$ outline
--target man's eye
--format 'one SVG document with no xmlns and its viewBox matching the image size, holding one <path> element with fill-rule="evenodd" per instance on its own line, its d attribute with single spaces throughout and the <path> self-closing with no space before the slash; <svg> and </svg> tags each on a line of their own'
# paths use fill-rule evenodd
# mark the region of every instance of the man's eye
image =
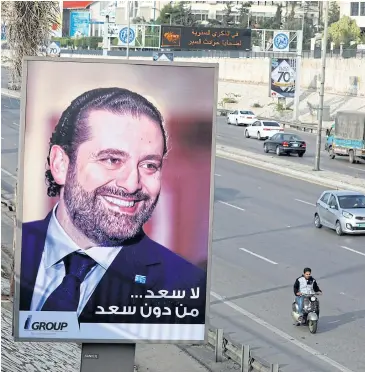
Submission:
<svg viewBox="0 0 365 372">
<path fill-rule="evenodd" d="M 143 167 L 150 170 L 157 170 L 159 168 L 158 165 L 151 163 L 145 163 L 147 164 L 143 164 L 142 167 Z"/>
<path fill-rule="evenodd" d="M 118 165 L 120 163 L 120 159 L 116 158 L 109 158 L 111 157 L 107 158 L 101 159 L 101 162 L 107 165 Z"/>
</svg>

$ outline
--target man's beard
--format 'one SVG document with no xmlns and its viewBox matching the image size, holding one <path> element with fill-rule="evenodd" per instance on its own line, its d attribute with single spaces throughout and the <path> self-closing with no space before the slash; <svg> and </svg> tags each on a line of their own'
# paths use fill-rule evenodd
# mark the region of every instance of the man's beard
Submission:
<svg viewBox="0 0 365 372">
<path fill-rule="evenodd" d="M 91 192 L 87 192 L 78 182 L 74 164 L 73 166 L 71 163 L 64 188 L 64 200 L 67 212 L 74 226 L 89 239 L 99 246 L 116 246 L 120 245 L 124 242 L 137 236 L 142 230 L 143 225 L 149 220 L 157 204 L 159 195 L 153 200 L 148 194 L 138 191 L 132 194 L 126 193 L 121 189 L 112 187 L 104 186 L 98 188 Z M 112 195 L 139 200 L 139 208 L 134 215 L 116 212 L 107 208 L 101 199 L 102 195 Z"/>
</svg>

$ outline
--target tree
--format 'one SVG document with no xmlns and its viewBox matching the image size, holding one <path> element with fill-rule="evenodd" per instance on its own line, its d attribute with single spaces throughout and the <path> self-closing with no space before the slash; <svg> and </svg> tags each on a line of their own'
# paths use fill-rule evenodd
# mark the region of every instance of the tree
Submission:
<svg viewBox="0 0 365 372">
<path fill-rule="evenodd" d="M 266 17 L 262 19 L 260 23 L 260 27 L 266 29 L 273 29 L 275 30 L 280 29 L 283 24 L 282 21 L 282 10 L 283 6 L 281 5 L 277 5 L 277 8 L 276 13 L 274 17 L 268 18 Z"/>
<path fill-rule="evenodd" d="M 294 30 L 301 29 L 300 25 L 298 23 L 298 18 L 295 17 L 296 13 L 296 9 L 298 5 L 299 2 L 295 1 L 291 1 L 290 4 L 291 8 L 289 13 L 288 9 L 289 3 L 286 4 L 286 18 L 284 24 L 284 28 L 287 30 Z"/>
<path fill-rule="evenodd" d="M 328 12 L 328 26 L 332 25 L 334 23 L 339 21 L 340 19 L 340 8 L 337 2 L 331 2 L 330 5 Z"/>
<path fill-rule="evenodd" d="M 132 24 L 146 24 L 148 23 L 145 19 L 144 17 L 137 17 L 132 20 Z"/>
<path fill-rule="evenodd" d="M 161 9 L 160 14 L 156 21 L 156 23 L 161 24 L 169 24 L 170 22 L 170 16 L 171 18 L 171 24 L 174 17 L 176 11 L 175 7 L 170 4 L 172 3 L 168 3 Z"/>
<path fill-rule="evenodd" d="M 222 25 L 222 24 L 219 20 L 215 19 L 210 19 L 210 17 L 207 21 L 209 26 L 214 27 L 221 27 Z"/>
<path fill-rule="evenodd" d="M 44 55 L 44 48 L 50 40 L 53 32 L 52 28 L 55 24 L 60 28 L 60 10 L 58 1 L 7 1 L 2 3 L 2 14 L 7 24 L 6 31 L 7 41 L 12 54 L 9 61 L 9 65 L 10 78 L 9 87 L 16 89 L 20 89 L 22 69 L 22 60 L 24 56 L 33 56 Z"/>
<path fill-rule="evenodd" d="M 328 33 L 330 40 L 334 42 L 335 46 L 338 47 L 342 44 L 346 47 L 350 46 L 352 42 L 358 43 L 361 38 L 361 30 L 357 25 L 356 21 L 347 16 L 343 16 L 340 20 L 332 24 L 328 29 Z"/>
<path fill-rule="evenodd" d="M 232 14 L 232 5 L 230 1 L 227 1 L 225 4 L 225 13 L 223 17 L 223 24 L 226 28 L 227 27 L 233 23 L 234 23 L 234 17 Z"/>
<path fill-rule="evenodd" d="M 251 3 L 249 2 L 242 2 L 239 9 L 239 23 L 240 27 L 245 27 L 249 28 L 250 27 L 249 22 L 249 8 L 251 7 Z"/>
<path fill-rule="evenodd" d="M 174 6 L 170 3 L 165 5 L 161 10 L 160 15 L 156 21 L 156 23 L 161 24 L 169 24 L 169 23 L 177 25 L 194 26 L 195 22 L 193 15 L 191 11 L 191 7 L 189 6 L 189 2 L 185 1 L 181 1 L 176 5 Z"/>
<path fill-rule="evenodd" d="M 176 24 L 178 24 L 186 26 L 193 26 L 195 23 L 194 17 L 192 13 L 191 8 L 190 2 L 186 1 L 179 1 L 176 7 L 175 5 L 175 8 L 177 8 L 176 20 Z"/>
<path fill-rule="evenodd" d="M 303 34 L 303 50 L 310 50 L 311 44 L 311 40 L 315 35 L 315 28 L 313 23 L 313 19 L 307 16 L 307 14 L 304 15 Z"/>
</svg>

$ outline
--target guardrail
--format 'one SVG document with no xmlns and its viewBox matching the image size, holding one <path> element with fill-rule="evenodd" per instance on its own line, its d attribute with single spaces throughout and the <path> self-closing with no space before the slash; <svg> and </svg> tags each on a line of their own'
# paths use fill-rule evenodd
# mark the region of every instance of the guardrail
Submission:
<svg viewBox="0 0 365 372">
<path fill-rule="evenodd" d="M 280 372 L 279 364 L 269 364 L 259 360 L 252 353 L 249 345 L 237 344 L 232 342 L 224 336 L 223 329 L 209 329 L 208 336 L 208 344 L 214 348 L 215 354 L 215 362 L 222 362 L 224 356 L 236 362 L 240 367 L 240 372 Z"/>
<path fill-rule="evenodd" d="M 285 129 L 285 127 L 292 128 L 306 132 L 315 133 L 317 133 L 318 124 L 314 123 L 295 122 L 293 121 L 285 121 L 278 119 L 274 118 L 270 118 L 258 116 L 259 121 L 260 120 L 277 120 Z M 230 110 L 218 108 L 217 111 L 218 116 L 227 116 L 228 112 L 233 111 L 231 110 Z M 321 131 L 325 131 L 324 127 Z"/>
</svg>

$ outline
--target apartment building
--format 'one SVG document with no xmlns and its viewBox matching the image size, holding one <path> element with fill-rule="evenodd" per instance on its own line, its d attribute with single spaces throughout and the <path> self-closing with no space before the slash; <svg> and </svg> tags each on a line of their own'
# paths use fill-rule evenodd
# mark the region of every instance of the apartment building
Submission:
<svg viewBox="0 0 365 372">
<path fill-rule="evenodd" d="M 340 13 L 341 17 L 345 15 L 350 17 L 355 20 L 357 24 L 363 32 L 364 30 L 365 32 L 365 1 L 354 1 L 348 2 L 350 1 L 346 2 L 339 2 L 340 9 Z"/>
<path fill-rule="evenodd" d="M 226 13 L 226 5 L 227 1 L 190 1 L 191 10 L 197 22 L 204 24 L 213 19 L 219 22 L 222 22 Z M 247 8 L 249 19 L 253 21 L 264 18 L 272 18 L 276 14 L 278 5 L 282 5 L 282 16 L 286 18 L 292 11 L 292 6 L 291 2 L 285 1 L 250 1 L 251 6 Z M 158 18 L 159 13 L 164 6 L 170 3 L 175 6 L 179 1 L 129 1 L 130 13 L 130 17 L 135 18 L 139 17 L 149 21 Z M 321 1 L 295 1 L 294 4 L 294 12 L 296 17 L 301 18 L 303 15 L 303 9 L 305 9 L 306 14 L 313 19 L 313 23 L 316 24 L 320 15 Z M 240 17 L 240 9 L 243 1 L 231 1 L 232 9 L 231 15 L 234 23 L 239 23 Z M 123 21 L 127 20 L 127 1 L 118 1 L 118 13 Z"/>
</svg>

